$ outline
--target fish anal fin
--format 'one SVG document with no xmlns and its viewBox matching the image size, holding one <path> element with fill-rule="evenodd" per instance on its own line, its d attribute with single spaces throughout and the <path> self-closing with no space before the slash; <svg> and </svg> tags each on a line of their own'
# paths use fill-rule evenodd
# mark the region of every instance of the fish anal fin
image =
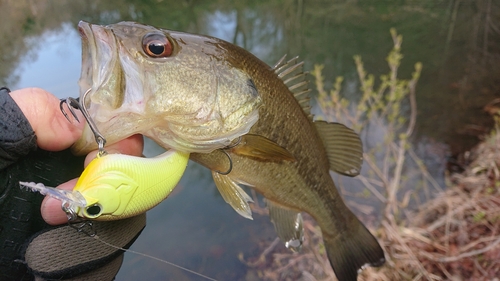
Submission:
<svg viewBox="0 0 500 281">
<path fill-rule="evenodd" d="M 385 254 L 375 237 L 369 232 L 363 224 L 357 221 L 358 228 L 348 232 L 344 232 L 341 234 L 334 237 L 330 237 L 323 232 L 324 243 L 329 260 L 338 280 L 349 281 L 357 281 L 358 272 L 368 266 L 372 266 L 377 267 L 382 266 L 385 262 Z"/>
<path fill-rule="evenodd" d="M 252 213 L 248 202 L 254 203 L 251 197 L 236 183 L 227 175 L 223 175 L 215 171 L 212 171 L 212 174 L 215 184 L 224 200 L 239 214 L 244 217 L 252 220 Z"/>
<path fill-rule="evenodd" d="M 277 234 L 281 241 L 285 243 L 285 246 L 295 252 L 300 251 L 304 238 L 303 220 L 300 212 L 283 207 L 269 200 L 266 200 L 268 207 L 269 211 L 269 215 L 275 227 Z"/>
<path fill-rule="evenodd" d="M 233 153 L 242 156 L 249 157 L 256 160 L 266 162 L 274 162 L 291 161 L 295 161 L 295 157 L 289 152 L 285 149 L 274 142 L 262 136 L 249 134 L 243 136 L 239 144 L 229 150 Z"/>
<path fill-rule="evenodd" d="M 330 123 L 323 121 L 315 121 L 314 124 L 321 138 L 326 149 L 330 165 L 330 169 L 335 172 L 347 176 L 356 176 L 360 173 L 363 160 L 363 148 L 362 143 L 357 133 L 356 133 L 351 129 L 340 123 Z"/>
</svg>

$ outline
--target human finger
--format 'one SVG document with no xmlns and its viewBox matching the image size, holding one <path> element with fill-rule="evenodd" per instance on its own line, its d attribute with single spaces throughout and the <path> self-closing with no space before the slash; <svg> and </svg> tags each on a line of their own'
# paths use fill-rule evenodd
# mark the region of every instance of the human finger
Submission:
<svg viewBox="0 0 500 281">
<path fill-rule="evenodd" d="M 57 225 L 65 223 L 68 221 L 67 217 L 65 213 L 61 208 L 62 202 L 52 197 L 46 196 L 42 202 L 41 207 L 41 213 L 42 217 L 48 224 L 53 225 Z M 56 188 L 67 190 L 72 190 L 77 182 L 78 178 L 76 178 L 61 184 Z"/>
<path fill-rule="evenodd" d="M 65 149 L 72 145 L 82 134 L 84 123 L 70 123 L 62 113 L 59 108 L 60 100 L 52 94 L 40 88 L 23 88 L 23 89 L 12 91 L 10 94 L 28 120 L 37 137 L 37 143 L 40 148 L 51 151 L 57 151 Z"/>
</svg>

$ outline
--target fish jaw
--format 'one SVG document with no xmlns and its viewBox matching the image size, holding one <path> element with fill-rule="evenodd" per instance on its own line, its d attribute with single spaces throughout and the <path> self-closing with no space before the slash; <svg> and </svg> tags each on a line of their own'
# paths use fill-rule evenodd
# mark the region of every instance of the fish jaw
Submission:
<svg viewBox="0 0 500 281">
<path fill-rule="evenodd" d="M 83 57 L 81 78 L 79 82 L 81 103 L 86 107 L 97 128 L 109 144 L 119 141 L 133 134 L 142 134 L 154 140 L 161 146 L 187 152 L 205 153 L 228 146 L 232 141 L 247 133 L 259 118 L 259 108 L 262 103 L 261 98 L 248 74 L 225 59 L 226 51 L 223 46 L 225 42 L 214 38 L 158 29 L 148 26 L 130 22 L 124 22 L 106 26 L 95 25 L 80 21 L 79 28 L 82 38 Z M 171 57 L 156 59 L 148 58 L 143 49 L 143 41 L 146 36 L 153 33 L 165 36 L 173 46 L 174 51 Z M 96 144 L 91 131 L 87 128 L 72 148 L 75 154 L 82 155 L 96 148 Z"/>
<path fill-rule="evenodd" d="M 111 29 L 98 25 L 94 25 L 80 20 L 78 27 L 82 40 L 82 68 L 79 82 L 80 92 L 80 103 L 85 106 L 100 132 L 106 132 L 106 143 L 114 143 L 134 134 L 137 129 L 131 128 L 131 120 L 143 110 L 141 95 L 128 95 L 125 105 L 125 94 L 123 90 L 124 82 L 123 76 L 124 72 L 120 60 L 119 45 Z M 84 127 L 82 135 L 72 147 L 73 152 L 78 155 L 85 154 L 98 147 L 93 134 L 88 125 Z M 140 83 L 129 83 L 129 88 L 133 88 L 135 93 L 141 93 Z M 116 130 L 119 126 L 123 130 Z"/>
<path fill-rule="evenodd" d="M 79 81 L 80 91 L 80 99 L 89 90 L 89 96 L 93 99 L 105 100 L 107 104 L 115 108 L 120 106 L 123 97 L 117 94 L 121 85 L 117 79 L 120 76 L 121 72 L 118 54 L 113 51 L 117 49 L 117 43 L 112 31 L 100 26 L 90 24 L 82 21 L 77 25 L 82 39 L 82 67 L 81 76 Z M 87 106 L 90 101 L 86 100 L 81 102 Z"/>
</svg>

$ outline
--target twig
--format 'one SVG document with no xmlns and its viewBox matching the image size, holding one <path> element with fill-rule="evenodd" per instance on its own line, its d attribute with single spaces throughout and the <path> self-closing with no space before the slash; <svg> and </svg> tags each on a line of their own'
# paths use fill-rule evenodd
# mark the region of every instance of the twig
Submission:
<svg viewBox="0 0 500 281">
<path fill-rule="evenodd" d="M 402 247 L 404 250 L 410 257 L 415 262 L 419 272 L 423 274 L 429 280 L 431 280 L 431 277 L 430 277 L 428 272 L 427 271 L 422 265 L 413 252 L 403 240 L 396 230 L 388 222 L 384 220 L 382 223 L 383 227 L 389 232 Z"/>
<path fill-rule="evenodd" d="M 475 259 L 474 262 L 475 265 L 478 270 L 480 271 L 482 275 L 486 277 L 487 275 L 488 277 L 488 274 L 479 263 L 477 259 Z"/>
<path fill-rule="evenodd" d="M 419 170 L 420 170 L 425 179 L 426 179 L 431 183 L 435 190 L 439 192 L 443 191 L 442 187 L 437 182 L 428 171 L 425 167 L 420 167 L 421 165 L 422 160 L 417 156 L 413 148 L 411 147 L 408 149 L 409 155 L 412 159 L 420 168 Z"/>
<path fill-rule="evenodd" d="M 398 152 L 396 159 L 396 166 L 394 170 L 393 177 L 387 191 L 387 204 L 385 210 L 385 214 L 384 214 L 386 218 L 393 217 L 389 215 L 395 213 L 397 208 L 396 203 L 397 198 L 396 198 L 398 187 L 399 186 L 405 157 L 404 156 L 405 154 L 406 138 L 402 138 L 400 141 Z"/>
<path fill-rule="evenodd" d="M 369 182 L 367 178 L 362 175 L 358 175 L 358 177 L 357 178 L 363 183 L 366 188 L 372 192 L 382 203 L 386 203 L 387 201 L 385 197 Z"/>
<path fill-rule="evenodd" d="M 427 227 L 426 231 L 431 232 L 433 231 L 444 224 L 446 221 L 447 217 L 443 217 L 445 216 L 442 217 L 434 222 L 434 223 Z M 470 202 L 463 205 L 459 206 L 452 210 L 450 214 L 448 215 L 451 217 L 459 213 L 464 212 L 464 210 L 471 207 L 474 203 Z"/>
<path fill-rule="evenodd" d="M 418 81 L 418 77 L 413 77 L 413 78 L 409 83 L 409 87 L 408 85 L 409 90 L 410 112 L 410 118 L 408 126 L 406 132 L 406 137 L 410 137 L 412 135 L 416 122 L 417 113 L 416 96 L 415 91 L 416 93 L 416 85 Z M 416 67 L 416 71 L 420 73 L 421 64 L 419 67 L 417 63 Z"/>
<path fill-rule="evenodd" d="M 254 262 L 245 262 L 243 259 L 242 255 L 239 256 L 240 260 L 250 267 L 254 267 L 262 263 L 266 260 L 266 256 L 278 245 L 280 241 L 278 237 L 276 237 L 274 241 L 261 253 L 258 259 Z"/>
<path fill-rule="evenodd" d="M 445 275 L 448 279 L 448 280 L 452 280 L 454 279 L 453 277 L 446 268 L 443 264 L 439 263 L 437 265 Z"/>
<path fill-rule="evenodd" d="M 463 253 L 457 256 L 451 257 L 447 257 L 437 258 L 431 255 L 426 255 L 427 258 L 432 260 L 434 261 L 446 263 L 458 261 L 464 258 L 466 258 L 482 254 L 489 251 L 494 249 L 500 242 L 500 238 L 499 237 L 496 241 L 484 248 Z"/>
<path fill-rule="evenodd" d="M 382 182 L 384 187 L 389 185 L 389 182 L 387 182 L 387 178 L 383 173 L 378 167 L 377 165 L 370 157 L 367 153 L 363 153 L 363 158 L 365 162 L 369 165 L 372 170 L 379 178 Z"/>
</svg>

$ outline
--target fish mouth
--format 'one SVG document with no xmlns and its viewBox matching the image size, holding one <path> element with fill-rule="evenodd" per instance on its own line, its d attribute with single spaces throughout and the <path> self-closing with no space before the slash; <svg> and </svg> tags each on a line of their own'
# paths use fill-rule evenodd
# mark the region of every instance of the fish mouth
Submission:
<svg viewBox="0 0 500 281">
<path fill-rule="evenodd" d="M 86 90 L 92 88 L 92 77 L 93 73 L 92 62 L 92 58 L 96 56 L 95 51 L 96 53 L 95 41 L 93 35 L 91 31 L 91 26 L 88 22 L 80 21 L 78 25 L 78 31 L 79 31 L 82 43 L 82 66 L 80 79 L 78 83 L 80 88 L 80 96 L 81 98 Z M 94 45 L 94 48 L 89 47 Z M 92 53 L 94 49 L 94 55 Z"/>
<path fill-rule="evenodd" d="M 80 94 L 80 104 L 84 106 L 88 109 L 95 95 L 103 89 L 103 85 L 107 85 L 116 61 L 115 55 L 113 51 L 116 47 L 116 43 L 112 31 L 105 27 L 88 23 L 84 21 L 80 21 L 78 25 L 78 30 L 80 34 L 82 42 L 82 62 L 81 75 L 78 82 Z M 72 148 L 74 154 L 81 155 L 97 148 L 94 135 L 86 125 L 82 134 Z"/>
<path fill-rule="evenodd" d="M 80 99 L 90 89 L 88 96 L 92 96 L 93 93 L 98 91 L 100 86 L 104 85 L 109 80 L 111 71 L 113 69 L 116 60 L 114 52 L 117 48 L 113 32 L 109 29 L 103 26 L 95 25 L 82 21 L 80 21 L 78 25 L 78 29 L 81 36 L 82 44 L 82 67 L 80 79 L 78 83 L 80 87 Z"/>
<path fill-rule="evenodd" d="M 97 44 L 96 39 L 93 32 L 93 25 L 84 21 L 80 21 L 78 25 L 78 30 L 80 34 L 82 42 L 82 66 L 80 79 L 78 83 L 80 88 L 80 98 L 82 98 L 85 92 L 95 90 L 96 87 L 93 85 L 98 85 L 97 79 L 98 71 L 94 71 L 94 67 L 98 62 L 98 52 L 99 52 Z M 81 104 L 85 104 L 83 100 Z"/>
</svg>

